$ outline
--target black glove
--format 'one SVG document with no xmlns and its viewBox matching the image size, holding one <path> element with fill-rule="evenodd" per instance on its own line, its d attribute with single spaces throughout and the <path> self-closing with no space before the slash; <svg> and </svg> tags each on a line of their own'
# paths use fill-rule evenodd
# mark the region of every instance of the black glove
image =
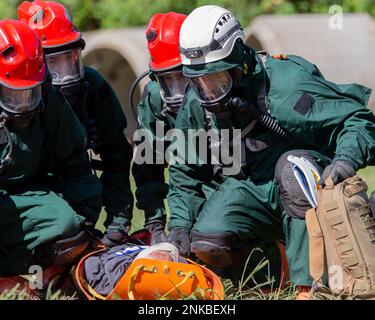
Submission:
<svg viewBox="0 0 375 320">
<path fill-rule="evenodd" d="M 101 240 L 107 247 L 112 247 L 124 244 L 128 242 L 130 237 L 129 236 L 128 231 L 130 230 L 130 226 L 126 226 L 125 228 L 112 228 L 112 226 L 111 226 L 109 227 L 108 227 L 104 235 Z"/>
<path fill-rule="evenodd" d="M 88 148 L 91 149 L 97 149 L 101 147 L 103 143 L 102 140 L 101 136 L 98 129 L 97 121 L 94 119 L 90 119 L 82 122 L 83 126 L 85 127 L 88 139 Z"/>
<path fill-rule="evenodd" d="M 190 236 L 190 232 L 187 231 L 183 229 L 177 228 L 173 228 L 168 235 L 167 240 L 169 242 L 173 245 L 177 247 L 181 256 L 188 257 L 190 256 L 190 243 L 191 245 Z"/>
<path fill-rule="evenodd" d="M 95 240 L 99 240 L 103 237 L 103 233 L 99 230 L 95 228 L 95 223 L 86 221 L 83 226 L 84 231 L 89 235 L 90 239 Z"/>
<path fill-rule="evenodd" d="M 325 186 L 325 181 L 330 175 L 335 185 L 343 181 L 348 178 L 355 176 L 356 172 L 356 166 L 352 161 L 346 160 L 335 160 L 329 165 L 325 168 L 322 175 L 319 183 L 323 186 Z"/>
<path fill-rule="evenodd" d="M 158 219 L 159 220 L 151 220 L 146 222 L 144 226 L 144 227 L 150 231 L 152 235 L 151 238 L 151 245 L 159 243 L 165 242 L 168 240 L 164 231 L 165 229 L 166 222 L 167 221 Z"/>
</svg>

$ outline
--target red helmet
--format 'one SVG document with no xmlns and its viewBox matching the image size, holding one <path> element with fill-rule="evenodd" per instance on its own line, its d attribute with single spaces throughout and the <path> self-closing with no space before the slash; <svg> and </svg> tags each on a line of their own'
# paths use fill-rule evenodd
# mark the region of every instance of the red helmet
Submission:
<svg viewBox="0 0 375 320">
<path fill-rule="evenodd" d="M 157 13 L 151 18 L 146 31 L 146 36 L 148 43 L 148 48 L 151 56 L 150 67 L 151 71 L 161 71 L 179 66 L 181 63 L 179 48 L 179 37 L 180 29 L 187 16 L 173 12 L 163 14 Z"/>
<path fill-rule="evenodd" d="M 42 42 L 43 48 L 53 48 L 68 45 L 77 42 L 81 39 L 81 33 L 77 31 L 67 10 L 64 6 L 56 2 L 52 1 L 36 0 L 32 2 L 24 1 L 18 8 L 18 14 L 19 20 L 26 22 L 32 29 L 36 30 Z"/>
<path fill-rule="evenodd" d="M 2 20 L 0 23 L 0 84 L 6 87 L 17 90 L 33 88 L 43 82 L 46 76 L 46 65 L 44 61 L 43 50 L 40 41 L 36 32 L 29 27 L 26 23 L 15 20 Z"/>
</svg>

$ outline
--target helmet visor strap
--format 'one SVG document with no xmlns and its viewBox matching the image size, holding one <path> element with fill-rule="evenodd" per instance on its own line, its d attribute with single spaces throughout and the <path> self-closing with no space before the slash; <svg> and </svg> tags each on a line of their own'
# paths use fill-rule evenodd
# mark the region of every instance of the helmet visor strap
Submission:
<svg viewBox="0 0 375 320">
<path fill-rule="evenodd" d="M 63 85 L 72 83 L 77 81 L 83 78 L 84 74 L 84 69 L 83 65 L 82 60 L 81 48 L 76 48 L 71 50 L 48 55 L 47 54 L 46 59 L 49 71 L 52 76 L 52 83 L 55 85 Z"/>
<path fill-rule="evenodd" d="M 161 96 L 163 100 L 167 103 L 172 103 L 181 102 L 185 94 L 186 89 L 188 85 L 188 81 L 183 75 L 182 71 L 180 70 L 178 71 L 159 73 L 156 76 L 161 89 Z"/>
<path fill-rule="evenodd" d="M 228 71 L 223 71 L 221 72 L 211 73 L 206 75 L 190 78 L 188 78 L 194 90 L 197 95 L 200 102 L 205 103 L 214 103 L 219 101 L 225 97 L 231 90 L 233 85 L 233 81 L 231 76 Z"/>
<path fill-rule="evenodd" d="M 3 86 L 0 87 L 0 106 L 5 110 L 11 113 L 18 114 L 27 113 L 32 111 L 37 108 L 40 103 L 42 98 L 42 94 L 41 85 L 36 86 L 36 87 L 29 89 L 16 90 Z"/>
</svg>

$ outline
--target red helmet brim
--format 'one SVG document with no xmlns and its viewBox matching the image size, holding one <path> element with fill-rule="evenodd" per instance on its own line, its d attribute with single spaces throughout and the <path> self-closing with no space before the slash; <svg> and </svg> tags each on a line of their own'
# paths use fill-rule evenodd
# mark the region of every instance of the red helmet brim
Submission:
<svg viewBox="0 0 375 320">
<path fill-rule="evenodd" d="M 14 79 L 14 80 L 10 78 L 8 79 L 3 79 L 5 78 L 0 79 L 0 83 L 5 86 L 9 88 L 17 90 L 30 89 L 37 86 L 38 85 L 43 83 L 46 78 L 47 74 L 47 68 L 45 63 L 44 63 L 38 73 L 34 75 L 31 79 Z"/>
</svg>

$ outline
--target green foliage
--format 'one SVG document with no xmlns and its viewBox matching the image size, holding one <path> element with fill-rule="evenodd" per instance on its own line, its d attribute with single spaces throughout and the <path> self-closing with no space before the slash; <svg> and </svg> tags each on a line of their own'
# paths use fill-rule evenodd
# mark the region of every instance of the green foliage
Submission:
<svg viewBox="0 0 375 320">
<path fill-rule="evenodd" d="M 182 0 L 178 1 L 172 0 L 60 0 L 70 11 L 74 19 L 75 23 L 80 30 L 89 30 L 101 28 L 117 28 L 141 25 L 146 25 L 154 13 L 173 11 L 188 14 L 196 7 L 207 4 L 216 4 L 227 8 L 233 12 L 239 19 L 244 26 L 248 25 L 251 20 L 255 17 L 262 14 L 283 14 L 306 13 L 328 13 L 329 7 L 334 4 L 343 6 L 344 12 L 368 12 L 375 17 L 375 0 L 260 0 L 216 0 L 212 1 L 204 0 Z M 16 11 L 17 7 L 23 0 L 0 0 L 0 18 L 16 18 L 17 14 Z"/>
<path fill-rule="evenodd" d="M 0 17 L 1 19 L 10 18 L 16 18 L 16 9 L 20 2 L 22 1 L 16 0 L 0 0 Z"/>
</svg>

